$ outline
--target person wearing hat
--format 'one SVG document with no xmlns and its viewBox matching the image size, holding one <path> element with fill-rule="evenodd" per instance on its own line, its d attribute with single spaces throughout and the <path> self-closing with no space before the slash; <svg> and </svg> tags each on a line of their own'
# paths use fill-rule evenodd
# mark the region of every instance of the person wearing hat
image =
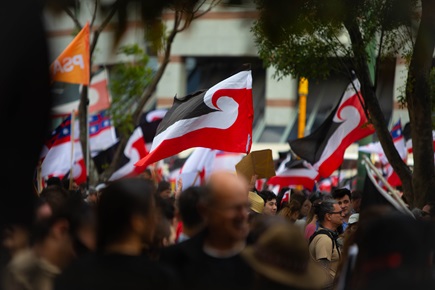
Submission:
<svg viewBox="0 0 435 290">
<path fill-rule="evenodd" d="M 249 194 L 248 194 L 250 202 L 250 211 L 251 209 L 250 216 L 255 215 L 262 214 L 262 213 L 264 209 L 264 201 L 262 197 L 258 194 L 256 192 L 250 191 L 249 190 Z"/>
<path fill-rule="evenodd" d="M 325 270 L 313 260 L 310 257 L 307 243 L 299 227 L 286 220 L 282 222 L 283 217 L 275 216 L 278 222 L 275 223 L 262 233 L 255 244 L 247 246 L 241 255 L 254 270 L 256 275 L 253 289 L 263 290 L 261 289 L 290 289 L 294 290 L 305 289 L 322 289 L 322 287 L 327 281 L 327 274 Z"/>
<path fill-rule="evenodd" d="M 346 229 L 340 237 L 340 244 L 343 245 L 345 244 L 347 240 L 349 240 L 352 235 L 353 237 L 353 235 L 356 230 L 358 226 L 359 217 L 359 213 L 353 213 L 349 218 L 348 225 Z"/>
<path fill-rule="evenodd" d="M 357 224 L 359 220 L 359 213 L 355 213 L 351 215 L 350 215 L 348 223 L 349 226 L 356 225 L 357 225 Z M 356 230 L 356 229 L 357 228 L 353 229 Z"/>
<path fill-rule="evenodd" d="M 255 228 L 257 224 L 257 222 L 261 217 L 265 215 L 263 212 L 264 210 L 264 201 L 262 197 L 260 195 L 253 191 L 249 191 L 248 195 L 250 202 L 250 210 L 248 220 L 250 226 L 250 230 L 248 235 L 247 238 L 247 244 L 249 244 L 253 243 L 255 238 L 253 234 L 254 231 L 255 233 Z"/>
</svg>

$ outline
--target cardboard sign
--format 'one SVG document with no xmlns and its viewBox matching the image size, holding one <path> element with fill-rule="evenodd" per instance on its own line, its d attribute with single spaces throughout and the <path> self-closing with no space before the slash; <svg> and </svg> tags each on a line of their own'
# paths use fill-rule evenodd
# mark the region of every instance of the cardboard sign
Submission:
<svg viewBox="0 0 435 290">
<path fill-rule="evenodd" d="M 270 149 L 265 149 L 263 150 L 253 151 L 244 157 L 241 161 L 236 164 L 236 172 L 241 175 L 245 177 L 248 182 L 252 181 L 251 180 L 252 176 L 257 175 L 257 179 L 268 178 L 276 175 L 273 161 L 272 152 Z"/>
</svg>

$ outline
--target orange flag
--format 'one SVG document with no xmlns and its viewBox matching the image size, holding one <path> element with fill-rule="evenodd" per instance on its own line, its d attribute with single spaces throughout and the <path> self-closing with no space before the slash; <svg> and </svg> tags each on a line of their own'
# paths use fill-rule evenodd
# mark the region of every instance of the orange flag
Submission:
<svg viewBox="0 0 435 290">
<path fill-rule="evenodd" d="M 50 70 L 52 81 L 58 81 L 78 84 L 89 85 L 90 73 L 89 63 L 90 59 L 89 41 L 90 37 L 90 27 L 88 22 L 77 35 L 73 40 L 51 65 Z"/>
</svg>

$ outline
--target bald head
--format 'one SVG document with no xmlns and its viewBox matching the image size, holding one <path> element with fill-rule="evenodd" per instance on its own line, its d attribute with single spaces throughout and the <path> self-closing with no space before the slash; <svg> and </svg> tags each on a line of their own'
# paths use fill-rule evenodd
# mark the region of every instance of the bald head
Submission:
<svg viewBox="0 0 435 290">
<path fill-rule="evenodd" d="M 208 181 L 208 188 L 207 193 L 203 194 L 203 199 L 202 201 L 204 218 L 214 238 L 220 241 L 224 241 L 229 246 L 239 242 L 244 241 L 249 231 L 248 216 L 250 204 L 248 193 L 248 187 L 246 181 L 242 178 L 231 172 L 215 172 L 210 177 Z"/>
<path fill-rule="evenodd" d="M 210 191 L 212 199 L 219 198 L 226 196 L 231 195 L 235 192 L 245 192 L 248 196 L 248 185 L 246 181 L 242 178 L 231 172 L 225 171 L 220 171 L 212 173 L 209 179 L 208 184 Z"/>
</svg>

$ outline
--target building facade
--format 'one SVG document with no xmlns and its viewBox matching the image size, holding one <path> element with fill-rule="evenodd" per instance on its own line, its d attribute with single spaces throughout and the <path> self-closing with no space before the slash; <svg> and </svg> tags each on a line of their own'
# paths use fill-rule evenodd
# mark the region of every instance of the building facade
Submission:
<svg viewBox="0 0 435 290">
<path fill-rule="evenodd" d="M 207 88 L 229 76 L 245 63 L 251 63 L 253 75 L 254 119 L 253 150 L 268 148 L 272 148 L 276 159 L 279 151 L 289 150 L 287 140 L 297 137 L 298 105 L 298 79 L 294 77 L 285 77 L 278 80 L 274 76 L 275 72 L 274 68 L 265 68 L 258 56 L 255 41 L 251 28 L 258 15 L 254 5 L 247 4 L 243 6 L 218 6 L 192 22 L 188 29 L 178 34 L 173 43 L 170 62 L 155 92 L 154 101 L 150 106 L 159 108 L 171 107 L 174 95 L 182 96 L 199 89 Z M 379 81 L 378 96 L 387 121 L 391 126 L 400 118 L 404 125 L 409 119 L 406 109 L 399 106 L 398 99 L 403 91 L 407 73 L 405 62 L 401 59 L 391 59 L 381 64 L 382 77 Z M 317 127 L 336 104 L 348 82 L 343 76 L 333 75 L 327 80 L 309 80 L 309 90 L 307 98 L 307 106 L 305 134 L 308 134 Z M 50 47 L 51 59 L 55 59 L 73 38 L 75 24 L 67 14 L 55 14 L 47 12 L 45 19 Z M 94 65 L 109 65 L 128 60 L 116 54 L 116 47 L 113 48 L 114 24 L 111 24 L 101 34 L 93 57 Z M 138 6 L 131 6 L 126 32 L 119 45 L 138 43 L 145 48 L 144 31 L 141 25 Z M 83 25 L 91 16 L 91 6 L 82 5 L 82 9 L 78 13 L 78 19 Z M 173 14 L 169 11 L 162 16 L 168 29 L 173 26 Z M 349 151 L 348 158 L 354 158 L 358 155 L 357 147 L 353 146 Z M 103 21 L 105 15 L 97 15 L 94 29 Z M 159 58 L 157 55 L 153 64 L 158 65 Z"/>
</svg>

